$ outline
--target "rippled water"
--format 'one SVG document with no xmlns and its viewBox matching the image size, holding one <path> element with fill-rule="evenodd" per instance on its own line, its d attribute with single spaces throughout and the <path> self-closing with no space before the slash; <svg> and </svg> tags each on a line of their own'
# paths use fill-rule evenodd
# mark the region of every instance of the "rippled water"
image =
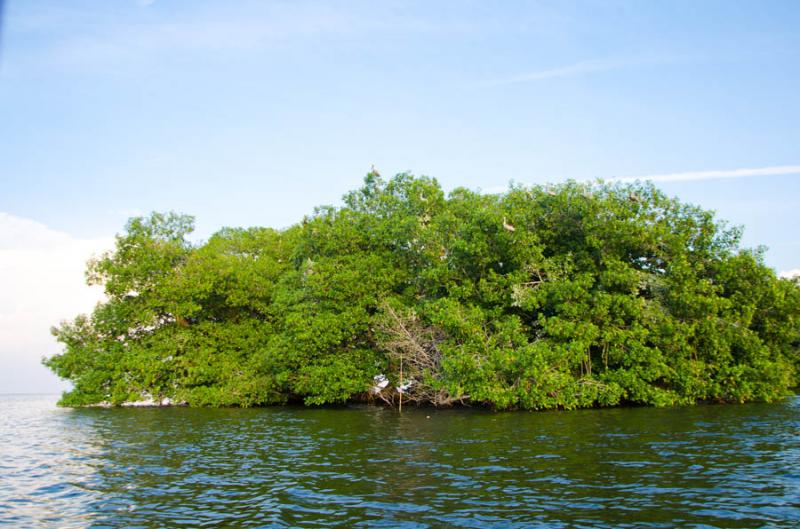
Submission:
<svg viewBox="0 0 800 529">
<path fill-rule="evenodd" d="M 118 527 L 381 527 L 404 528 L 445 527 L 495 528 L 626 527 L 800 528 L 800 398 L 770 405 L 709 406 L 669 409 L 647 408 L 534 413 L 494 413 L 483 410 L 393 410 L 364 407 L 333 409 L 276 408 L 243 410 L 168 409 L 68 410 L 54 407 L 55 397 L 0 396 L 0 526 L 27 528 Z"/>
</svg>

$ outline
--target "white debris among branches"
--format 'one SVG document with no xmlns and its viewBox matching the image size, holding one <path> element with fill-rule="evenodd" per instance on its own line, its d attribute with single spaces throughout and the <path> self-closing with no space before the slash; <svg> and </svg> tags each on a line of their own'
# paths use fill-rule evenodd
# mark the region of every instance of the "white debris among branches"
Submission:
<svg viewBox="0 0 800 529">
<path fill-rule="evenodd" d="M 379 346 L 384 350 L 398 373 L 391 379 L 396 381 L 393 392 L 380 391 L 377 395 L 387 403 L 394 404 L 395 395 L 404 401 L 439 406 L 447 406 L 457 402 L 464 402 L 469 399 L 468 395 L 452 396 L 442 385 L 438 384 L 442 376 L 441 360 L 442 354 L 439 346 L 444 340 L 444 334 L 438 329 L 432 326 L 423 324 L 412 309 L 398 309 L 385 302 L 381 308 L 384 315 L 379 321 L 376 331 Z"/>
</svg>

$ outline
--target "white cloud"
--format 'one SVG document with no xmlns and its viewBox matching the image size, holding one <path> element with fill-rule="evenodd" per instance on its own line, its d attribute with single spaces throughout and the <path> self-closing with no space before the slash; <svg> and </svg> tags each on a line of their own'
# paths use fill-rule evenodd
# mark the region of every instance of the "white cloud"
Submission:
<svg viewBox="0 0 800 529">
<path fill-rule="evenodd" d="M 103 296 L 100 287 L 87 287 L 84 278 L 85 263 L 93 255 L 113 247 L 113 238 L 91 239 L 79 239 L 31 220 L 0 212 L 0 311 L 0 393 L 51 390 L 57 387 L 56 380 L 39 365 L 41 357 L 58 352 L 60 348 L 49 332 L 50 327 L 65 319 L 70 319 L 80 313 L 90 311 Z"/>
<path fill-rule="evenodd" d="M 797 268 L 789 270 L 779 272 L 779 277 L 790 279 L 788 278 L 800 277 L 800 268 Z"/>
<path fill-rule="evenodd" d="M 726 170 L 693 171 L 687 172 L 662 174 L 624 177 L 614 178 L 610 181 L 631 182 L 638 180 L 648 180 L 654 182 L 667 182 L 690 181 L 706 180 L 726 178 L 739 178 L 759 176 L 800 175 L 800 165 L 787 165 L 785 166 L 773 166 L 757 168 L 745 168 Z"/>
</svg>

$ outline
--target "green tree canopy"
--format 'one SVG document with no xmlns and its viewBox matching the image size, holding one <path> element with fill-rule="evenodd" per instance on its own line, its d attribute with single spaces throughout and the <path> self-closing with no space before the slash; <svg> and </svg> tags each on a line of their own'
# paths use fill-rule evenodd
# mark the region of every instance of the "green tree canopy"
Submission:
<svg viewBox="0 0 800 529">
<path fill-rule="evenodd" d="M 401 174 L 387 181 L 371 172 L 360 189 L 347 194 L 341 207 L 322 207 L 288 230 L 225 228 L 200 245 L 188 242 L 194 219 L 173 213 L 131 218 L 112 251 L 89 263 L 87 281 L 103 285 L 108 299 L 93 310 L 52 330 L 65 349 L 44 363 L 75 386 L 61 400 L 66 406 L 166 398 L 191 405 L 262 405 L 295 401 L 320 404 L 360 400 L 405 401 L 438 405 L 470 402 L 505 409 L 569 408 L 629 404 L 665 405 L 778 399 L 797 384 L 800 361 L 800 284 L 780 278 L 763 262 L 763 252 L 739 248 L 740 231 L 715 219 L 713 213 L 669 198 L 650 184 L 567 183 L 544 187 L 512 186 L 504 195 L 480 194 L 460 187 L 446 195 L 434 179 Z"/>
</svg>

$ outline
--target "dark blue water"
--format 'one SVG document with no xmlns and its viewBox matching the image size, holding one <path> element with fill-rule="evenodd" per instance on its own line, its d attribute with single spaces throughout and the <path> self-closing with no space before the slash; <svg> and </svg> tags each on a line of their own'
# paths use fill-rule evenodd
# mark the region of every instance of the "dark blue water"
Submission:
<svg viewBox="0 0 800 529">
<path fill-rule="evenodd" d="M 800 528 L 800 398 L 779 403 L 664 409 L 647 408 L 534 413 L 494 413 L 483 410 L 393 410 L 366 407 L 335 409 L 276 408 L 247 410 L 149 409 L 56 409 L 54 397 L 0 396 L 0 526 L 25 528 L 325 527 L 587 528 L 591 527 Z"/>
</svg>

